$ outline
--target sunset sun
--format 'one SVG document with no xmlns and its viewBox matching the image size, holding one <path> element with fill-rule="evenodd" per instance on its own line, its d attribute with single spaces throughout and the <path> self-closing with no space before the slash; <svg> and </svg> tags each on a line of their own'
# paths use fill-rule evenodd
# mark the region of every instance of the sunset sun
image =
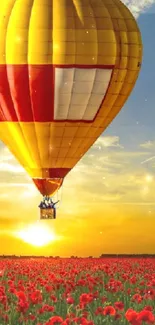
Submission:
<svg viewBox="0 0 155 325">
<path fill-rule="evenodd" d="M 25 242 L 30 244 L 34 246 L 40 247 L 46 245 L 51 242 L 56 240 L 57 238 L 53 231 L 47 226 L 46 226 L 40 223 L 37 223 L 19 231 L 18 230 L 17 237 L 21 239 Z"/>
</svg>

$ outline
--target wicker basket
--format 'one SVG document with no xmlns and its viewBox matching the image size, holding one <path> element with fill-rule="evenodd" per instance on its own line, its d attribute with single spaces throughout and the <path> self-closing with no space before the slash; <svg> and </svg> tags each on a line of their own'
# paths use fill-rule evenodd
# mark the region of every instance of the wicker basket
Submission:
<svg viewBox="0 0 155 325">
<path fill-rule="evenodd" d="M 50 219 L 55 219 L 54 216 L 54 209 L 52 208 L 48 208 L 44 209 L 40 209 L 40 219 L 47 219 L 45 220 Z"/>
</svg>

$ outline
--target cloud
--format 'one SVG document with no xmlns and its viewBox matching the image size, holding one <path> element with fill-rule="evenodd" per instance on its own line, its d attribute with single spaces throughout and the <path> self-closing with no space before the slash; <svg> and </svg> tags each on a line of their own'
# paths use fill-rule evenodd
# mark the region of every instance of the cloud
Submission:
<svg viewBox="0 0 155 325">
<path fill-rule="evenodd" d="M 122 147 L 124 146 L 120 145 L 119 140 L 120 140 L 118 136 L 101 136 L 101 138 L 100 136 L 96 142 L 95 141 L 94 148 L 97 147 L 98 147 L 98 148 L 100 151 L 102 147 L 113 147 L 124 148 Z"/>
<path fill-rule="evenodd" d="M 29 186 L 25 191 L 21 192 L 20 198 L 27 199 L 33 199 L 33 197 L 37 197 L 38 196 L 38 192 L 33 184 L 31 185 L 30 183 Z"/>
<path fill-rule="evenodd" d="M 35 196 L 37 195 L 37 191 L 35 185 L 32 183 L 19 183 L 11 182 L 13 183 L 4 182 L 6 183 L 2 182 L 4 183 L 0 183 L 0 190 L 6 188 L 11 192 L 12 190 L 14 193 L 14 189 L 18 189 L 18 197 L 28 197 Z M 2 197 L 4 198 L 9 196 L 8 193 L 4 194 L 1 195 L 1 199 Z"/>
<path fill-rule="evenodd" d="M 123 194 L 122 194 L 118 192 L 118 193 L 114 191 L 110 192 L 112 191 L 110 191 L 108 192 L 103 195 L 102 196 L 102 200 L 105 201 L 112 203 L 110 202 L 115 201 L 119 200 L 118 201 L 123 197 Z"/>
<path fill-rule="evenodd" d="M 150 152 L 138 151 L 117 151 L 116 153 L 116 151 L 112 154 L 116 155 L 114 156 L 118 158 L 124 158 L 122 157 L 127 158 L 128 158 L 132 159 L 142 157 L 140 156 L 145 156 L 150 155 Z"/>
<path fill-rule="evenodd" d="M 149 141 L 151 140 L 145 142 L 141 144 L 140 143 L 140 147 L 147 149 L 151 149 L 155 148 L 155 141 Z"/>
<path fill-rule="evenodd" d="M 122 161 L 120 160 L 116 160 L 116 158 L 112 156 L 110 158 L 110 156 L 108 157 L 100 157 L 99 159 L 100 167 L 99 169 L 103 167 L 101 166 L 107 166 L 108 168 L 112 167 L 110 168 L 118 169 L 122 168 L 124 164 L 129 163 L 124 161 L 122 165 Z"/>
<path fill-rule="evenodd" d="M 90 202 L 94 205 L 115 204 L 116 201 L 120 205 L 124 202 L 130 202 L 134 204 L 134 202 L 147 202 L 152 201 L 155 189 L 154 182 L 148 182 L 146 169 L 141 164 L 141 160 L 143 159 L 147 160 L 150 155 L 149 150 L 131 151 L 122 150 L 119 137 L 115 136 L 102 137 L 98 139 L 94 145 L 90 150 L 81 160 L 65 180 L 65 192 L 67 203 L 67 194 L 71 188 L 75 196 L 74 203 L 77 199 L 77 206 L 79 200 L 86 203 L 90 210 Z M 101 150 L 97 149 L 100 144 Z M 146 194 L 146 187 L 148 187 L 148 190 Z M 81 190 L 83 194 L 81 199 Z"/>
<path fill-rule="evenodd" d="M 35 195 L 33 191 L 29 186 L 32 184 L 31 179 L 27 174 L 24 169 L 10 152 L 7 147 L 0 143 L 0 180 L 1 178 L 0 187 L 0 191 L 2 195 L 1 195 L 5 200 L 9 195 L 10 199 L 8 200 L 12 200 L 12 197 L 14 197 L 15 202 L 17 197 L 23 198 L 33 196 Z M 15 196 L 15 189 L 19 190 L 18 194 L 17 196 L 17 192 Z M 35 186 L 33 185 L 33 186 L 35 190 Z M 36 192 L 37 194 L 37 189 Z"/>
<path fill-rule="evenodd" d="M 7 147 L 3 147 L 0 151 L 0 155 L 1 153 L 0 158 L 0 162 L 11 161 L 9 160 L 14 160 L 14 159 L 13 155 L 12 155 Z"/>
<path fill-rule="evenodd" d="M 35 186 L 33 184 L 25 183 L 17 183 L 13 182 L 15 183 L 11 183 L 5 182 L 6 183 L 2 182 L 4 183 L 0 183 L 0 187 L 7 187 L 11 188 L 14 187 L 12 188 L 16 187 L 14 188 L 21 187 L 29 187 L 31 185 Z"/>
<path fill-rule="evenodd" d="M 144 164 L 151 161 L 155 159 L 155 156 L 153 156 L 141 162 L 141 164 Z"/>
<path fill-rule="evenodd" d="M 140 14 L 145 12 L 150 6 L 151 8 L 151 5 L 155 4 L 155 0 L 123 0 L 122 2 L 127 6 L 135 17 L 138 18 Z"/>
<path fill-rule="evenodd" d="M 17 161 L 13 155 L 12 155 L 7 147 L 3 146 L 0 150 L 0 172 L 4 173 L 4 172 L 16 174 L 21 173 L 25 173 L 24 169 Z"/>
<path fill-rule="evenodd" d="M 25 173 L 25 170 L 19 165 L 14 165 L 10 163 L 6 162 L 2 162 L 1 164 L 0 162 L 0 172 L 5 172 L 3 171 L 7 172 L 16 173 L 14 174 L 19 173 Z"/>
</svg>

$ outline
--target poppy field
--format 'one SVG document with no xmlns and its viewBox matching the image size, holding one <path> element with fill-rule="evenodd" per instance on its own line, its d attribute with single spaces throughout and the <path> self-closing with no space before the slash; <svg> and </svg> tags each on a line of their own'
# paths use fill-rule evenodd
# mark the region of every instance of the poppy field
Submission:
<svg viewBox="0 0 155 325">
<path fill-rule="evenodd" d="M 83 259 L 40 258 L 28 259 L 0 259 L 0 325 L 5 324 L 14 325 L 25 324 L 29 325 L 33 324 L 38 325 L 72 325 L 76 324 L 87 325 L 99 325 L 103 324 L 107 325 L 114 324 L 118 325 L 123 324 L 139 325 L 148 324 L 155 324 L 155 259 L 113 258 L 97 259 L 93 258 Z"/>
</svg>

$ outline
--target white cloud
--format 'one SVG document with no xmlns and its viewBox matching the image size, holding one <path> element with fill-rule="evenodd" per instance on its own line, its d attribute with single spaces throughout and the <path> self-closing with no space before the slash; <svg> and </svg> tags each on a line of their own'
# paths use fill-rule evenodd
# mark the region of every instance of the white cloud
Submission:
<svg viewBox="0 0 155 325">
<path fill-rule="evenodd" d="M 140 147 L 147 149 L 150 149 L 155 148 L 155 141 L 149 141 L 151 140 L 147 141 L 144 143 L 140 144 Z"/>
<path fill-rule="evenodd" d="M 20 165 L 16 159 L 9 150 L 6 146 L 2 146 L 0 150 L 0 173 L 3 175 L 4 172 L 9 173 L 15 174 L 18 175 L 18 173 L 25 173 L 25 172 L 24 168 Z"/>
<path fill-rule="evenodd" d="M 146 180 L 146 171 L 141 164 L 142 160 L 150 159 L 150 150 L 139 151 L 128 151 L 122 150 L 119 137 L 117 136 L 101 136 L 87 154 L 83 158 L 66 178 L 65 183 L 65 200 L 67 200 L 68 191 L 72 190 L 74 193 L 75 201 L 80 199 L 81 188 L 84 193 L 84 197 L 82 200 L 86 202 L 96 202 L 98 204 L 100 202 L 110 204 L 114 202 L 133 202 L 135 201 L 140 203 L 144 201 L 144 197 L 143 188 L 147 185 L 149 188 L 149 196 L 145 197 L 145 201 L 152 200 L 152 196 L 154 192 L 154 182 L 148 184 Z M 96 195 L 95 201 L 94 200 L 94 194 Z M 115 149 L 110 150 L 112 146 Z M 99 150 L 99 145 L 102 150 Z"/>
<path fill-rule="evenodd" d="M 0 198 L 1 200 L 6 199 L 12 201 L 12 197 L 14 196 L 15 191 L 18 193 L 15 200 L 23 200 L 28 198 L 33 199 L 33 198 L 38 196 L 38 192 L 34 184 L 32 183 L 19 183 L 13 182 L 11 183 L 4 182 L 0 183 L 0 191 L 1 193 Z"/>
<path fill-rule="evenodd" d="M 122 198 L 122 195 L 119 193 L 112 193 L 109 192 L 105 193 L 105 194 L 101 196 L 101 200 L 109 202 L 110 200 L 110 202 L 115 201 L 119 200 L 118 201 Z"/>
<path fill-rule="evenodd" d="M 155 0 L 122 0 L 122 1 L 130 10 L 137 19 L 138 17 L 141 13 L 144 13 L 150 6 L 151 8 L 151 5 L 155 4 Z"/>
<path fill-rule="evenodd" d="M 98 147 L 100 150 L 100 146 L 101 148 L 104 147 L 116 147 L 123 148 L 122 144 L 121 146 L 119 142 L 119 137 L 117 136 L 101 136 L 101 138 L 100 136 L 96 142 L 95 141 L 94 147 Z"/>
<path fill-rule="evenodd" d="M 0 162 L 9 161 L 14 159 L 13 155 L 12 155 L 7 147 L 3 147 L 0 151 L 0 155 L 1 153 L 0 158 Z"/>
<path fill-rule="evenodd" d="M 19 173 L 25 173 L 25 170 L 19 165 L 14 165 L 7 162 L 4 162 L 0 163 L 0 172 L 5 172 L 3 171 L 7 172 L 16 173 L 14 174 Z"/>
<path fill-rule="evenodd" d="M 155 156 L 153 156 L 141 162 L 141 164 L 144 164 L 151 161 L 155 159 Z"/>
<path fill-rule="evenodd" d="M 102 166 L 105 166 L 115 168 L 122 168 L 125 163 L 126 165 L 126 163 L 124 160 L 123 164 L 121 160 L 120 161 L 116 161 L 115 157 L 110 157 L 110 156 L 108 157 L 101 157 L 98 159 L 99 165 L 102 169 Z"/>
<path fill-rule="evenodd" d="M 138 151 L 124 151 L 126 152 L 122 151 L 119 151 L 114 153 L 115 155 L 115 157 L 122 158 L 123 158 L 123 157 L 132 159 L 133 158 L 138 158 L 138 157 L 150 155 L 150 152 Z"/>
<path fill-rule="evenodd" d="M 22 192 L 20 196 L 21 196 L 21 197 L 26 199 L 27 198 L 32 198 L 33 200 L 33 197 L 37 197 L 38 196 L 38 192 L 35 186 L 33 185 L 35 184 L 27 184 L 27 189 L 26 189 Z"/>
<path fill-rule="evenodd" d="M 9 187 L 9 188 L 13 187 L 18 188 L 16 187 L 21 187 L 24 188 L 22 187 L 26 188 L 28 187 L 29 188 L 31 186 L 36 187 L 32 184 L 26 183 L 12 183 L 4 182 L 6 183 L 2 182 L 4 183 L 0 183 L 0 187 Z"/>
</svg>

